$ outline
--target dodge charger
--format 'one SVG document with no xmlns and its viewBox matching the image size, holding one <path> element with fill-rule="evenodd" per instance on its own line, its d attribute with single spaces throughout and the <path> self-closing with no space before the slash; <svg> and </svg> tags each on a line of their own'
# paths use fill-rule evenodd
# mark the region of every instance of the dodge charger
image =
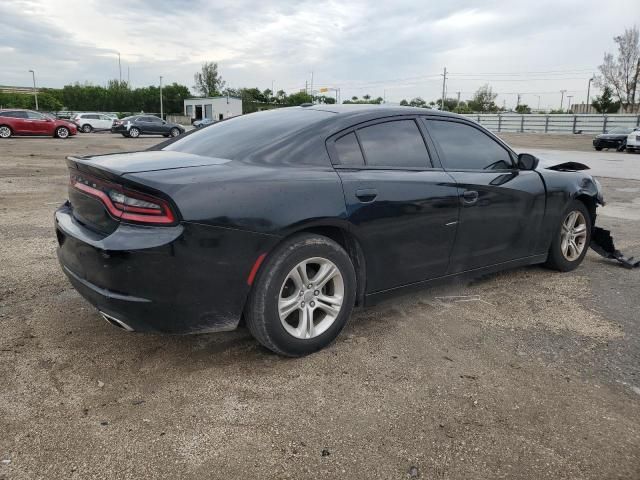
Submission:
<svg viewBox="0 0 640 480">
<path fill-rule="evenodd" d="M 355 306 L 365 307 L 392 295 L 454 277 L 473 276 L 526 265 L 541 264 L 561 272 L 576 269 L 586 255 L 602 195 L 598 182 L 585 172 L 583 164 L 545 165 L 529 153 L 518 153 L 483 127 L 456 114 L 406 107 L 318 105 L 286 108 L 236 117 L 167 141 L 145 151 L 68 158 L 69 198 L 55 213 L 59 261 L 70 282 L 110 323 L 125 330 L 176 333 L 215 332 L 235 329 L 242 321 L 261 344 L 283 356 L 304 356 L 330 344 L 345 326 Z"/>
</svg>

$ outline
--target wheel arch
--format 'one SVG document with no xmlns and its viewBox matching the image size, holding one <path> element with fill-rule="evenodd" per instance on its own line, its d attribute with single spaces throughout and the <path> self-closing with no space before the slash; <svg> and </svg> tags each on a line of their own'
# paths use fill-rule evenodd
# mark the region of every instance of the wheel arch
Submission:
<svg viewBox="0 0 640 480">
<path fill-rule="evenodd" d="M 353 264 L 356 275 L 356 306 L 360 306 L 364 305 L 364 299 L 366 288 L 366 264 L 364 252 L 361 243 L 351 231 L 348 225 L 337 222 L 312 222 L 289 230 L 281 237 L 277 243 L 272 246 L 267 254 L 267 258 L 281 243 L 295 235 L 306 233 L 324 236 L 338 243 L 348 254 Z"/>
<path fill-rule="evenodd" d="M 574 196 L 574 200 L 582 202 L 586 207 L 589 212 L 591 218 L 591 222 L 592 226 L 595 226 L 596 214 L 597 205 L 597 201 L 594 195 L 582 192 Z"/>
</svg>

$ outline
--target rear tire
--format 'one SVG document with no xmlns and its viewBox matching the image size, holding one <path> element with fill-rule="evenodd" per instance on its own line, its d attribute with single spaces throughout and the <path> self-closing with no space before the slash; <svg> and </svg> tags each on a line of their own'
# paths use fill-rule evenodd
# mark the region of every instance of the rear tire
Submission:
<svg viewBox="0 0 640 480">
<path fill-rule="evenodd" d="M 334 341 L 346 324 L 352 312 L 356 294 L 356 277 L 353 265 L 348 255 L 342 247 L 327 237 L 308 234 L 300 234 L 287 239 L 270 254 L 259 270 L 245 309 L 245 319 L 250 332 L 262 345 L 279 354 L 292 357 L 304 356 L 320 350 Z"/>
<path fill-rule="evenodd" d="M 616 150 L 619 152 L 621 152 L 625 151 L 626 147 L 626 139 L 623 143 L 618 146 Z"/>
<path fill-rule="evenodd" d="M 137 138 L 139 137 L 141 132 L 140 131 L 138 128 L 134 127 L 131 127 L 127 135 L 132 138 Z"/>
<path fill-rule="evenodd" d="M 180 129 L 173 127 L 170 131 L 170 136 L 172 137 L 176 137 L 181 134 Z"/>
<path fill-rule="evenodd" d="M 604 148 L 601 147 L 594 147 L 596 151 L 600 151 Z"/>
<path fill-rule="evenodd" d="M 0 125 L 0 138 L 9 138 L 11 137 L 13 133 L 10 127 L 6 125 Z"/>
<path fill-rule="evenodd" d="M 81 131 L 84 133 L 91 133 L 93 129 L 91 125 L 87 124 L 86 124 L 82 126 Z"/>
<path fill-rule="evenodd" d="M 556 270 L 565 272 L 573 270 L 581 264 L 588 250 L 591 238 L 592 228 L 592 220 L 589 212 L 584 203 L 578 200 L 573 200 L 562 215 L 553 239 L 545 266 Z"/>
</svg>

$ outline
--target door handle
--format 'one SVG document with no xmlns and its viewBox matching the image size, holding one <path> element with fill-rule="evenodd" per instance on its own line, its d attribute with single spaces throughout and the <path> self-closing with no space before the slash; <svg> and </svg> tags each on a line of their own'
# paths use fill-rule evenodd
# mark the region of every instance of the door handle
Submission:
<svg viewBox="0 0 640 480">
<path fill-rule="evenodd" d="M 478 202 L 479 195 L 477 191 L 466 190 L 462 195 L 464 204 L 469 206 L 474 204 Z"/>
<path fill-rule="evenodd" d="M 373 201 L 374 201 L 378 194 L 378 191 L 375 189 L 358 189 L 355 194 L 358 199 L 363 203 L 369 203 Z"/>
</svg>

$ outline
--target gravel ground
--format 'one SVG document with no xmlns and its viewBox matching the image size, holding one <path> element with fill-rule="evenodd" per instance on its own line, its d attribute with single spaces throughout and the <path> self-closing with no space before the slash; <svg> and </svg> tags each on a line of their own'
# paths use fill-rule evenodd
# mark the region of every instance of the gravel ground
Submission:
<svg viewBox="0 0 640 480">
<path fill-rule="evenodd" d="M 357 313 L 337 342 L 328 349 L 303 359 L 282 359 L 259 347 L 245 330 L 216 335 L 160 336 L 125 333 L 101 321 L 97 313 L 70 287 L 56 262 L 52 212 L 66 197 L 65 155 L 119 151 L 149 146 L 162 138 L 129 139 L 89 133 L 67 140 L 24 138 L 0 142 L 0 417 L 0 479 L 320 478 L 449 479 L 475 478 L 578 479 L 640 478 L 640 331 L 639 324 L 640 272 L 624 270 L 590 252 L 581 268 L 564 275 L 533 266 L 486 277 L 467 283 L 453 283 L 411 294 Z M 640 201 L 640 181 L 600 178 L 613 208 L 604 207 L 599 223 L 614 230 L 619 248 L 640 254 L 640 218 L 634 216 Z M 512 146 L 577 150 L 573 136 L 504 135 Z"/>
</svg>

